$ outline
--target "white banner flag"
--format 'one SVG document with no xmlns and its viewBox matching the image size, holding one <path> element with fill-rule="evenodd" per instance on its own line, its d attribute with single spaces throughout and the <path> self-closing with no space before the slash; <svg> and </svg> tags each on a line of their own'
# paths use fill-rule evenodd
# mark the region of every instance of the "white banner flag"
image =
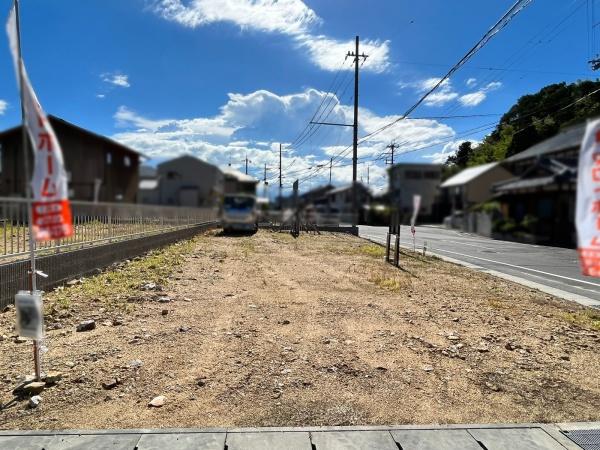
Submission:
<svg viewBox="0 0 600 450">
<path fill-rule="evenodd" d="M 578 236 L 578 249 L 582 273 L 589 276 L 600 277 L 600 120 L 588 122 L 585 135 L 580 150 L 578 170 L 576 216 L 576 224 Z"/>
<path fill-rule="evenodd" d="M 413 212 L 410 223 L 411 225 L 411 231 L 414 236 L 415 232 L 415 225 L 419 210 L 420 210 L 421 199 L 420 195 L 415 194 L 413 197 Z"/>
<path fill-rule="evenodd" d="M 47 117 L 38 101 L 34 91 L 29 81 L 23 62 L 19 61 L 16 11 L 14 5 L 10 12 L 6 28 L 17 75 L 19 78 L 19 64 L 21 64 L 22 84 L 22 100 L 25 113 L 24 124 L 27 130 L 34 152 L 34 167 L 31 185 L 33 196 L 32 211 L 34 236 L 37 241 L 65 238 L 71 236 L 73 232 L 71 209 L 68 199 L 68 186 L 61 148 Z"/>
</svg>

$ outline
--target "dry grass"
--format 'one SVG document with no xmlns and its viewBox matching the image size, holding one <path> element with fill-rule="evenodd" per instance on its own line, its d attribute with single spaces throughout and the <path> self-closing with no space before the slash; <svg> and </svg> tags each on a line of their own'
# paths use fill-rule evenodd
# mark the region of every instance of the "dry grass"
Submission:
<svg viewBox="0 0 600 450">
<path fill-rule="evenodd" d="M 600 331 L 600 312 L 596 312 L 591 310 L 584 310 L 584 311 L 564 313 L 562 316 L 564 320 L 571 324 Z"/>
</svg>

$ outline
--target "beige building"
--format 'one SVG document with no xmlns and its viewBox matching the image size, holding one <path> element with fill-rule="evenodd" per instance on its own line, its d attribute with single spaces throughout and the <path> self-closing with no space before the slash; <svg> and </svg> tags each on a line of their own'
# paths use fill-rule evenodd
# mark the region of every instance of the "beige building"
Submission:
<svg viewBox="0 0 600 450">
<path fill-rule="evenodd" d="M 391 206 L 396 207 L 401 211 L 402 215 L 406 217 L 411 214 L 413 207 L 413 195 L 421 195 L 421 208 L 418 216 L 425 220 L 431 220 L 436 215 L 435 206 L 441 181 L 441 176 L 442 166 L 438 164 L 420 163 L 401 163 L 393 165 L 389 170 L 389 194 Z"/>
<path fill-rule="evenodd" d="M 189 155 L 185 155 L 174 159 L 166 161 L 158 165 L 154 176 L 142 176 L 139 185 L 139 193 L 138 198 L 141 203 L 159 204 L 172 206 L 203 207 L 215 206 L 219 204 L 222 196 L 224 183 L 223 174 L 218 167 Z"/>
<path fill-rule="evenodd" d="M 459 211 L 465 211 L 473 206 L 487 201 L 493 196 L 492 187 L 495 183 L 509 179 L 513 176 L 497 162 L 466 168 L 448 179 L 440 186 L 444 193 L 445 199 L 451 206 L 452 212 Z"/>
</svg>

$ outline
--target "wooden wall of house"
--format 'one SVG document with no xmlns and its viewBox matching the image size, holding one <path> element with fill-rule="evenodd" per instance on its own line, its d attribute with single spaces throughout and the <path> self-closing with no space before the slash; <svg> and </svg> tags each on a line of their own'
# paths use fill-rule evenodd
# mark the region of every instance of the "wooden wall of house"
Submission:
<svg viewBox="0 0 600 450">
<path fill-rule="evenodd" d="M 139 155 L 133 152 L 129 152 L 120 146 L 59 121 L 51 121 L 63 150 L 65 165 L 69 178 L 70 197 L 73 199 L 90 201 L 94 200 L 94 185 L 96 179 L 101 180 L 99 201 L 113 202 L 118 201 L 135 203 L 137 193 L 138 179 Z M 0 144 L 2 148 L 2 170 L 0 174 L 0 196 L 24 196 L 23 158 L 21 148 L 21 137 L 20 128 L 0 138 Z M 129 157 L 129 165 L 125 162 Z"/>
</svg>

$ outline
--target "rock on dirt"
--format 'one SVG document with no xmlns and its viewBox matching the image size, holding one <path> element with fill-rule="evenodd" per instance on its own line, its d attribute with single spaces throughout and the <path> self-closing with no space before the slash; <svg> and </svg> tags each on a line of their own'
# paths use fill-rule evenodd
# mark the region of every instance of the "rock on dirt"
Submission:
<svg viewBox="0 0 600 450">
<path fill-rule="evenodd" d="M 61 372 L 55 371 L 51 371 L 46 374 L 46 375 L 42 377 L 42 379 L 46 384 L 50 385 L 55 384 L 62 379 L 63 375 Z"/>
<path fill-rule="evenodd" d="M 166 398 L 163 394 L 152 399 L 148 404 L 149 407 L 162 407 L 166 402 Z"/>
<path fill-rule="evenodd" d="M 76 329 L 77 332 L 82 332 L 94 330 L 96 328 L 96 324 L 95 320 L 91 319 L 80 322 L 77 326 Z"/>
<path fill-rule="evenodd" d="M 38 407 L 41 404 L 42 400 L 41 396 L 37 395 L 35 395 L 31 397 L 28 402 L 28 406 L 30 409 L 34 409 Z"/>
<path fill-rule="evenodd" d="M 103 389 L 108 390 L 114 389 L 114 388 L 118 386 L 119 382 L 118 379 L 114 378 L 106 381 L 102 382 L 102 385 Z"/>
<path fill-rule="evenodd" d="M 25 395 L 36 395 L 42 392 L 46 385 L 46 383 L 44 382 L 40 382 L 34 381 L 26 384 L 17 388 L 16 391 L 23 393 Z"/>
</svg>

